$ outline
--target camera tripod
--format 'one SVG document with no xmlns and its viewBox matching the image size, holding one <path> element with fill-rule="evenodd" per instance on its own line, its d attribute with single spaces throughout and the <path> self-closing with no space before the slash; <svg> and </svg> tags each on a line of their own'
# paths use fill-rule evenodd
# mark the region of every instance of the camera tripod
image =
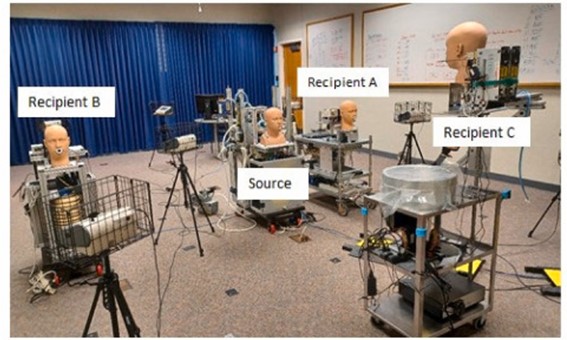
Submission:
<svg viewBox="0 0 567 340">
<path fill-rule="evenodd" d="M 528 234 L 528 238 L 529 236 L 531 238 L 533 234 L 554 203 L 559 200 L 560 200 L 560 189 L 551 200 L 551 201 L 538 220 L 532 229 Z"/>
<path fill-rule="evenodd" d="M 159 134 L 161 142 L 161 144 L 165 143 L 165 141 L 169 140 L 171 137 L 171 132 L 165 121 L 164 117 L 161 116 L 160 119 Z M 156 151 L 155 147 L 154 149 L 149 162 L 148 166 L 150 169 L 156 152 Z"/>
<path fill-rule="evenodd" d="M 416 146 L 420 156 L 421 162 L 425 163 L 424 159 L 423 154 L 419 145 L 415 134 L 413 131 L 413 124 L 415 123 L 410 123 L 410 131 L 406 135 L 406 140 L 402 152 L 400 153 L 399 160 L 397 165 L 404 164 L 412 164 L 412 151 L 413 143 L 414 141 Z"/>
<path fill-rule="evenodd" d="M 157 245 L 171 202 L 176 185 L 180 176 L 183 187 L 184 206 L 191 211 L 194 226 L 199 250 L 200 256 L 203 256 L 204 254 L 200 239 L 197 223 L 193 206 L 193 198 L 196 199 L 206 218 L 213 234 L 215 231 L 212 225 L 192 180 L 190 176 L 186 165 L 183 160 L 183 152 L 178 153 L 179 164 L 177 164 L 173 161 L 169 162 L 178 169 L 174 180 L 166 206 L 154 244 Z M 192 189 L 194 195 L 191 194 L 190 189 Z"/>
<path fill-rule="evenodd" d="M 109 252 L 107 251 L 101 255 L 102 264 L 104 272 L 98 282 L 96 291 L 87 320 L 85 327 L 83 331 L 82 337 L 87 337 L 90 326 L 97 306 L 101 291 L 103 292 L 103 306 L 110 312 L 113 334 L 114 337 L 120 337 L 116 305 L 118 305 L 128 332 L 129 337 L 140 337 L 140 329 L 136 324 L 120 287 L 118 276 L 110 267 Z"/>
</svg>

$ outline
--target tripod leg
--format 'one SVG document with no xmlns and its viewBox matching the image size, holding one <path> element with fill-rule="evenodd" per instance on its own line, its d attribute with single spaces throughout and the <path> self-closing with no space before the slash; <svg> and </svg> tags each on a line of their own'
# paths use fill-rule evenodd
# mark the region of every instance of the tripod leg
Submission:
<svg viewBox="0 0 567 340">
<path fill-rule="evenodd" d="M 532 229 L 528 234 L 528 238 L 529 236 L 531 238 L 533 234 L 554 203 L 560 196 L 560 191 L 558 191 L 549 204 L 543 213 L 540 217 L 535 225 Z"/>
<path fill-rule="evenodd" d="M 422 152 L 418 142 L 415 134 L 413 133 L 412 132 L 412 137 L 415 142 L 415 144 L 418 150 L 422 164 L 425 164 L 425 160 Z"/>
<path fill-rule="evenodd" d="M 105 308 L 109 311 L 110 315 L 112 328 L 114 337 L 120 337 L 120 333 L 119 329 L 116 304 L 115 297 L 111 286 L 114 282 L 111 282 L 105 286 L 104 293 L 104 298 Z M 105 280 L 109 280 L 106 277 Z"/>
<path fill-rule="evenodd" d="M 98 301 L 102 288 L 102 282 L 99 281 L 96 291 L 86 323 L 83 332 L 82 337 L 86 337 L 88 336 L 88 332 L 95 312 Z"/>
<path fill-rule="evenodd" d="M 151 156 L 148 166 L 149 167 L 151 167 L 151 165 L 153 161 L 155 154 L 155 149 L 154 149 Z"/>
<path fill-rule="evenodd" d="M 403 149 L 400 155 L 399 160 L 397 165 L 406 164 L 411 164 L 411 140 L 406 137 L 406 141 L 405 141 Z M 409 162 L 408 163 L 408 158 L 409 158 Z M 409 153 L 409 157 L 408 156 Z"/>
<path fill-rule="evenodd" d="M 184 188 L 186 197 L 187 200 L 187 196 L 189 200 L 189 204 L 190 205 L 186 206 L 191 212 L 193 223 L 195 229 L 196 237 L 200 254 L 200 256 L 204 256 L 204 251 L 201 244 L 199 231 L 198 230 L 198 225 L 196 219 L 193 205 L 192 196 L 188 186 L 187 181 L 191 179 L 189 175 L 186 171 L 182 180 L 184 184 Z M 199 199 L 197 194 L 195 191 L 195 195 L 197 199 L 198 201 Z M 192 185 L 192 181 L 191 184 Z"/>
<path fill-rule="evenodd" d="M 408 151 L 406 155 L 406 163 L 404 164 L 412 164 L 412 156 L 413 152 L 412 147 L 412 143 L 411 132 L 409 133 L 407 137 Z"/>
<path fill-rule="evenodd" d="M 179 170 L 178 170 L 175 177 L 169 196 L 160 225 L 154 244 L 157 245 L 166 217 L 169 207 L 170 206 L 172 197 L 175 190 L 176 185 L 180 172 Z"/>
<path fill-rule="evenodd" d="M 190 176 L 188 175 L 187 177 L 192 188 L 198 203 L 202 210 L 202 211 L 206 213 L 204 214 L 209 225 L 211 229 L 211 232 L 215 233 L 215 230 L 210 220 L 208 215 L 205 210 L 202 202 L 200 198 L 197 193 L 196 189 L 192 180 Z"/>
<path fill-rule="evenodd" d="M 136 324 L 134 320 L 125 298 L 119 284 L 118 278 L 116 275 L 111 285 L 112 294 L 116 300 L 120 309 L 123 319 L 127 329 L 129 337 L 140 337 L 140 329 Z"/>
</svg>

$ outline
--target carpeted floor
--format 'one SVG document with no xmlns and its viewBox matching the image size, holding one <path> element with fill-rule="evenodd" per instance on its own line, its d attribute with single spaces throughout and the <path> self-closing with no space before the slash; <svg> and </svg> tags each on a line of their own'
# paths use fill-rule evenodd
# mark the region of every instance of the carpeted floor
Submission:
<svg viewBox="0 0 567 340">
<path fill-rule="evenodd" d="M 375 327 L 364 307 L 361 262 L 341 249 L 344 243 L 355 243 L 363 229 L 362 215 L 354 206 L 347 217 L 339 217 L 334 206 L 307 201 L 305 210 L 314 214 L 318 221 L 298 229 L 270 234 L 264 226 L 254 224 L 253 220 L 236 216 L 227 202 L 227 166 L 211 155 L 208 147 L 186 155 L 189 170 L 198 187 L 219 186 L 215 196 L 219 203 L 219 213 L 210 218 L 216 231 L 212 233 L 203 215 L 197 214 L 198 229 L 205 255 L 200 258 L 190 212 L 182 206 L 178 184 L 155 250 L 150 236 L 110 255 L 110 263 L 120 278 L 125 298 L 143 337 L 378 337 L 398 335 L 393 329 Z M 559 203 L 554 203 L 531 239 L 527 235 L 556 193 L 526 187 L 531 202 L 526 201 L 519 185 L 492 181 L 489 185 L 492 190 L 512 189 L 512 198 L 504 201 L 502 207 L 494 307 L 487 315 L 487 324 L 479 331 L 468 324 L 451 332 L 449 336 L 497 337 L 560 337 L 560 298 L 543 297 L 539 292 L 540 287 L 550 284 L 540 276 L 527 278 L 523 266 L 560 267 Z M 32 266 L 40 257 L 33 247 L 33 237 L 18 194 L 11 201 L 10 300 L 10 336 L 15 337 L 81 337 L 97 287 L 80 282 L 97 283 L 89 274 L 59 287 L 54 295 L 41 296 L 30 303 L 28 276 Z M 166 155 L 155 154 L 150 167 L 151 151 L 93 158 L 85 162 L 98 179 L 117 174 L 150 182 L 155 226 L 159 228 L 175 172 Z M 110 315 L 100 300 L 88 333 L 101 337 L 112 336 Z M 385 290 L 383 295 L 398 294 L 396 288 L 386 289 L 402 274 L 375 263 L 374 268 L 379 290 Z M 443 220 L 443 227 L 468 235 L 467 213 L 450 212 Z M 33 176 L 32 165 L 11 167 L 11 195 L 28 176 Z M 490 240 L 493 209 L 488 205 L 479 212 L 483 232 L 478 235 L 485 243 Z M 382 169 L 395 164 L 395 160 L 373 156 L 374 188 L 379 189 Z M 476 278 L 477 282 L 488 286 L 489 267 L 487 263 Z M 380 225 L 379 209 L 374 209 L 369 216 L 372 229 Z M 354 155 L 354 166 L 366 167 L 367 155 Z M 308 242 L 298 243 L 289 237 L 302 232 L 310 238 Z M 155 258 L 159 265 L 159 287 L 162 297 L 159 304 Z M 128 334 L 120 321 L 121 336 Z"/>
</svg>

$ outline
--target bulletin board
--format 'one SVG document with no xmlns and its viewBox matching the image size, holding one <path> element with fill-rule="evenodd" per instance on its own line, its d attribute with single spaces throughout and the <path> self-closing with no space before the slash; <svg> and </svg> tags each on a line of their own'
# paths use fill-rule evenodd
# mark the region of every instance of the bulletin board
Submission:
<svg viewBox="0 0 567 340">
<path fill-rule="evenodd" d="M 307 48 L 307 63 L 309 67 L 351 67 L 353 63 L 353 14 L 349 14 L 344 16 L 308 23 L 306 26 Z"/>
<path fill-rule="evenodd" d="M 445 62 L 445 38 L 451 28 L 465 21 L 476 21 L 483 24 L 488 30 L 488 39 L 486 48 L 498 48 L 502 46 L 521 46 L 519 81 L 521 85 L 556 87 L 560 85 L 560 33 L 561 29 L 560 14 L 560 3 L 520 3 L 498 4 L 483 3 L 473 4 L 457 4 L 442 3 L 438 4 L 414 4 L 396 5 L 363 12 L 362 45 L 362 66 L 367 67 L 389 67 L 390 85 L 445 86 L 455 78 L 456 70 L 450 69 Z"/>
</svg>

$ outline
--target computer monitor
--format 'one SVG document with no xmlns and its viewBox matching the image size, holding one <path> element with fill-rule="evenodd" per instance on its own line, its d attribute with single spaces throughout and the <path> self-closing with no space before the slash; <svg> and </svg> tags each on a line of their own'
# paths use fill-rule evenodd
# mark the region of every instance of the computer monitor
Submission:
<svg viewBox="0 0 567 340">
<path fill-rule="evenodd" d="M 200 114 L 204 115 L 204 119 L 212 119 L 214 114 L 215 115 L 219 114 L 219 108 L 218 101 L 224 98 L 224 94 L 196 94 L 195 96 L 197 111 Z"/>
</svg>

